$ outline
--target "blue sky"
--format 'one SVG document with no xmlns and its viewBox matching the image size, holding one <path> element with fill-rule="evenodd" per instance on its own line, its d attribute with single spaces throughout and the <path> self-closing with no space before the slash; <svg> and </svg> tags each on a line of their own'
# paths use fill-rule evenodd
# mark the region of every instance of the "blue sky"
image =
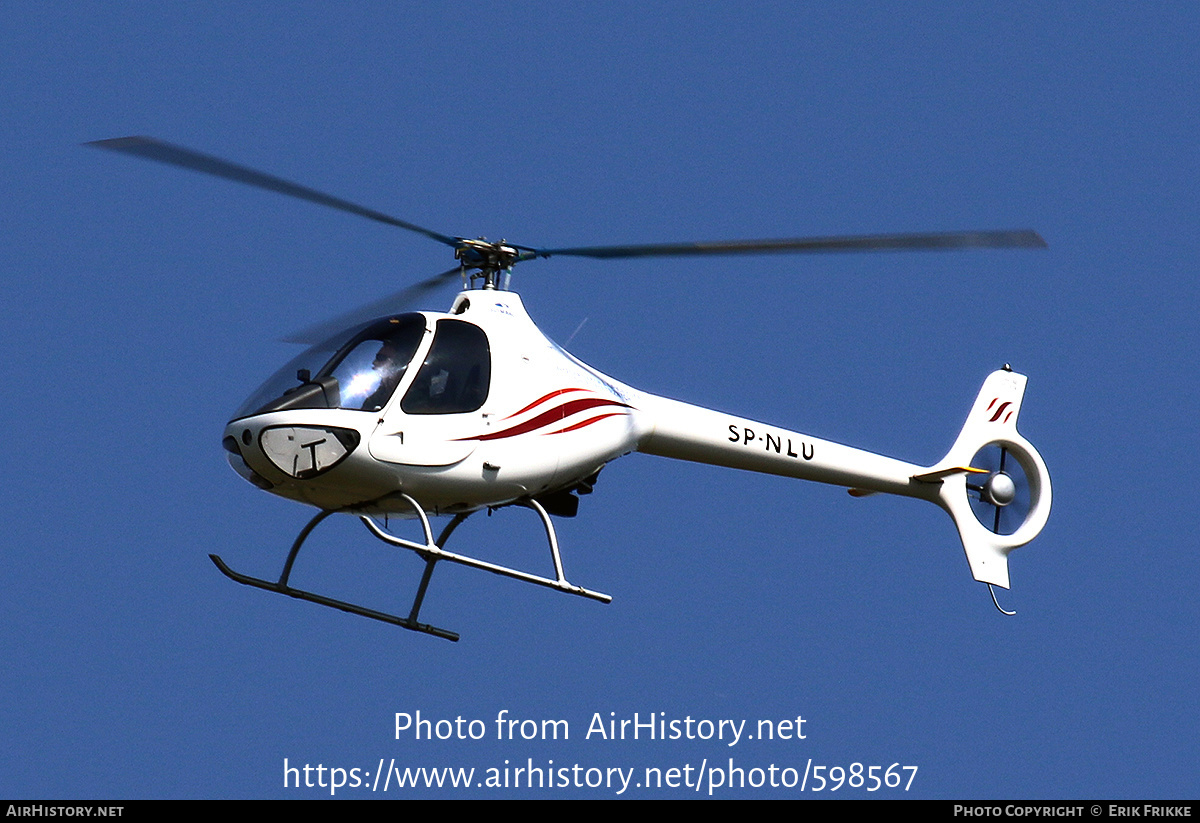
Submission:
<svg viewBox="0 0 1200 823">
<path fill-rule="evenodd" d="M 0 797 L 327 797 L 329 788 L 284 789 L 284 762 L 375 772 L 380 761 L 408 767 L 517 767 L 647 768 L 892 765 L 918 766 L 908 797 L 1195 797 L 1198 562 L 1188 472 L 1195 453 L 1198 123 L 1197 12 L 1189 4 L 719 4 L 465 4 L 9 4 L 0 28 L 2 345 L 8 380 L 0 666 Z M 609 262 L 557 259 L 520 266 L 513 284 L 544 331 L 600 370 L 640 388 L 928 465 L 948 449 L 985 375 L 1007 361 L 1030 378 L 1020 428 L 1044 455 L 1054 482 L 1054 512 L 1040 539 L 1012 554 L 1006 619 L 971 577 L 949 518 L 927 504 L 636 455 L 614 462 L 559 535 L 571 580 L 615 596 L 607 607 L 458 568 L 438 570 L 422 616 L 463 634 L 457 645 L 231 584 L 206 559 L 215 550 L 241 571 L 272 577 L 310 511 L 256 490 L 227 468 L 219 440 L 229 413 L 296 350 L 279 337 L 450 267 L 446 249 L 417 236 L 258 190 L 79 147 L 84 141 L 145 133 L 274 173 L 452 235 L 500 237 L 534 246 L 1023 227 L 1041 231 L 1049 250 Z M 393 611 L 407 607 L 421 570 L 348 520 L 322 525 L 298 563 L 293 583 Z M 606 741 L 585 735 L 594 716 L 629 718 L 806 720 L 804 741 Z M 547 559 L 531 514 L 509 510 L 467 521 L 453 545 L 498 561 L 539 568 Z M 483 741 L 395 739 L 394 714 L 420 711 L 423 717 L 485 721 Z M 559 789 L 341 790 L 337 796 L 613 797 L 611 787 Z M 495 740 L 499 715 L 568 721 L 569 741 Z M 796 796 L 796 788 L 718 789 L 714 796 Z M 630 787 L 626 796 L 682 796 L 692 789 Z M 419 306 L 445 310 L 452 292 Z"/>
</svg>

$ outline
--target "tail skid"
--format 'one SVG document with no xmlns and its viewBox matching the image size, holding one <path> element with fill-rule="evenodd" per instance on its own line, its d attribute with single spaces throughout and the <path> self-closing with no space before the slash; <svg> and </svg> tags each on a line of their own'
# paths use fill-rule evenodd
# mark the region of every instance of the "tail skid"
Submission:
<svg viewBox="0 0 1200 823">
<path fill-rule="evenodd" d="M 974 578 L 978 581 L 1009 589 L 1008 553 L 1034 539 L 1046 524 L 1051 506 L 1051 483 L 1046 465 L 1034 447 L 1017 432 L 1017 422 L 1027 378 L 1007 366 L 987 377 L 953 446 L 940 462 L 911 478 L 917 482 L 941 484 L 936 502 L 950 514 L 958 531 Z M 1002 513 L 1023 518 L 1012 530 L 1002 528 Z M 988 466 L 989 450 L 999 454 L 998 463 Z"/>
</svg>

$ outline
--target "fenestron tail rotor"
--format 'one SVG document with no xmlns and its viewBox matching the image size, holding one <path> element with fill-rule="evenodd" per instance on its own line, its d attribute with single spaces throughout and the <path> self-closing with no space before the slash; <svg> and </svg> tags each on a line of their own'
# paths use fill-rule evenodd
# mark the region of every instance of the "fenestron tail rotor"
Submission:
<svg viewBox="0 0 1200 823">
<path fill-rule="evenodd" d="M 1044 462 L 1034 447 L 1017 432 L 1017 423 L 1028 378 L 1015 372 L 1007 365 L 987 377 L 953 446 L 940 462 L 912 478 L 935 489 L 937 501 L 954 519 L 974 578 L 990 586 L 1010 587 L 1008 555 L 1014 549 L 1026 544 L 1040 533 L 1048 519 L 1052 498 L 1050 478 Z"/>
<path fill-rule="evenodd" d="M 980 523 L 996 534 L 1011 535 L 1024 524 L 1032 505 L 1030 485 L 1027 472 L 1016 455 L 1012 454 L 1005 443 L 993 443 L 981 449 L 971 461 L 971 467 L 984 470 L 987 474 L 974 474 L 967 484 L 973 511 Z"/>
</svg>

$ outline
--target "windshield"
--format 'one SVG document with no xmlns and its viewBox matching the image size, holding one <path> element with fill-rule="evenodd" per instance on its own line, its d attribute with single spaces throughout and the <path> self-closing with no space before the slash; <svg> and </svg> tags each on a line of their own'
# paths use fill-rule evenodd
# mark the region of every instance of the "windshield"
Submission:
<svg viewBox="0 0 1200 823">
<path fill-rule="evenodd" d="M 273 411 L 295 408 L 340 408 L 369 411 L 381 410 L 388 401 L 403 377 L 426 332 L 426 322 L 423 314 L 409 313 L 374 321 L 344 332 L 307 350 L 292 360 L 270 378 L 241 405 L 232 419 Z"/>
</svg>

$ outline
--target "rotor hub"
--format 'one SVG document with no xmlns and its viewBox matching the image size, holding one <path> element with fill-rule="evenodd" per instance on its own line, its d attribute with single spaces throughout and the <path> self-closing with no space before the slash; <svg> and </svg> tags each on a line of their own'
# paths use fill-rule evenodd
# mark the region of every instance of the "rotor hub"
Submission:
<svg viewBox="0 0 1200 823">
<path fill-rule="evenodd" d="M 1016 486 L 1011 476 L 1001 470 L 991 475 L 983 487 L 982 494 L 983 499 L 992 504 L 1001 507 L 1009 505 L 1013 502 L 1016 496 Z"/>
<path fill-rule="evenodd" d="M 459 238 L 455 246 L 455 257 L 465 269 L 478 269 L 479 273 L 471 277 L 483 277 L 485 281 L 484 288 L 499 288 L 499 272 L 509 271 L 520 258 L 520 249 L 507 245 L 505 241 L 491 242 L 482 237 L 477 239 Z"/>
</svg>

